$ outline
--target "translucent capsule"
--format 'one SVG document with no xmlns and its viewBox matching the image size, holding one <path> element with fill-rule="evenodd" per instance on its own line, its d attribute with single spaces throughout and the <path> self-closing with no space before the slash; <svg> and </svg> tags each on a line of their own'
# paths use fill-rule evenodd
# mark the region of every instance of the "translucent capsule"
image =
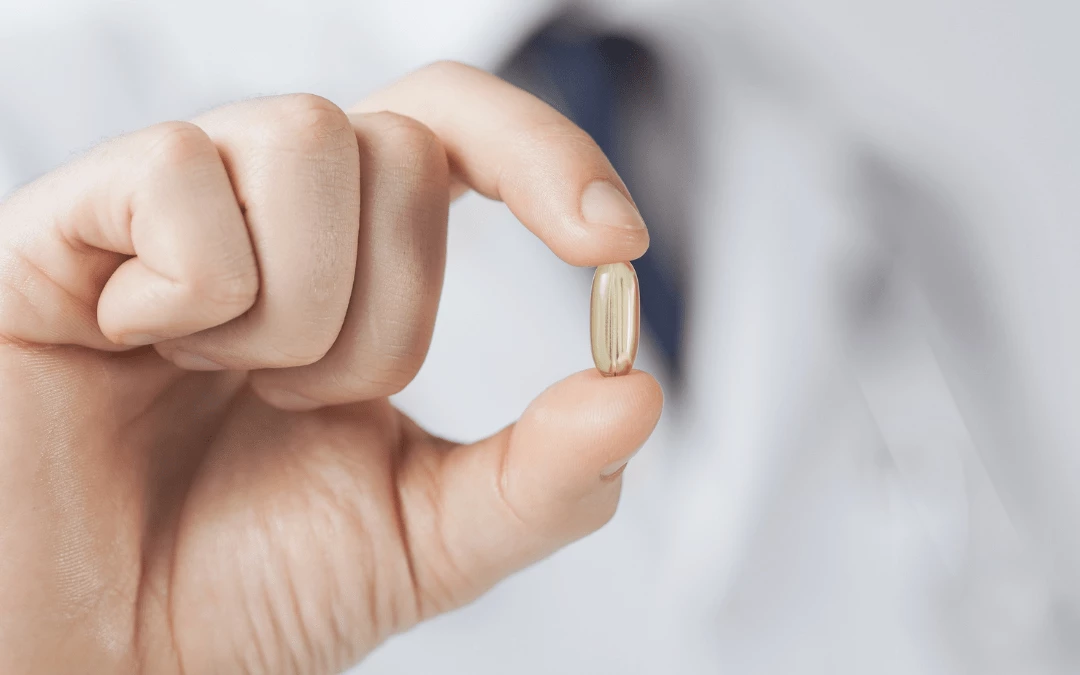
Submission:
<svg viewBox="0 0 1080 675">
<path fill-rule="evenodd" d="M 591 295 L 591 338 L 592 354 L 596 368 L 605 376 L 620 376 L 630 372 L 637 354 L 639 338 L 640 310 L 638 279 L 633 266 L 628 262 L 600 265 L 594 273 Z"/>
</svg>

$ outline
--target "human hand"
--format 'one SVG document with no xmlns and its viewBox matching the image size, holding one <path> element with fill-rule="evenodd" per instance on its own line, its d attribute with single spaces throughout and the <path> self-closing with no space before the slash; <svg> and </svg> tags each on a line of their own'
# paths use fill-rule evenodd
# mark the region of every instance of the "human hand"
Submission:
<svg viewBox="0 0 1080 675">
<path fill-rule="evenodd" d="M 621 484 L 620 467 L 652 432 L 663 404 L 658 383 L 642 372 L 608 379 L 591 370 L 570 376 L 538 396 L 515 425 L 472 445 L 433 438 L 386 401 L 413 378 L 427 353 L 442 285 L 448 202 L 467 187 L 506 203 L 522 223 L 568 263 L 588 265 L 634 259 L 647 249 L 648 235 L 609 163 L 589 137 L 540 101 L 485 73 L 455 64 L 436 64 L 371 97 L 348 115 L 324 99 L 302 94 L 233 104 L 188 123 L 166 123 L 114 140 L 15 193 L 0 206 L 0 673 L 335 673 L 354 663 L 393 633 L 470 601 L 502 578 L 603 525 L 615 511 Z M 445 382 L 448 397 L 463 383 Z"/>
</svg>

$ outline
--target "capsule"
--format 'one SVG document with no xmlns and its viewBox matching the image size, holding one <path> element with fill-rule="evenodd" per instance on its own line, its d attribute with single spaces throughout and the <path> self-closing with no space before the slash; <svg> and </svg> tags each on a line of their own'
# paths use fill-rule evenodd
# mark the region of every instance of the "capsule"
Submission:
<svg viewBox="0 0 1080 675">
<path fill-rule="evenodd" d="M 618 376 L 627 374 L 631 371 L 637 354 L 639 338 L 640 312 L 639 288 L 636 272 L 629 262 L 600 265 L 595 271 L 592 285 L 590 314 L 592 354 L 596 368 L 605 376 Z"/>
</svg>

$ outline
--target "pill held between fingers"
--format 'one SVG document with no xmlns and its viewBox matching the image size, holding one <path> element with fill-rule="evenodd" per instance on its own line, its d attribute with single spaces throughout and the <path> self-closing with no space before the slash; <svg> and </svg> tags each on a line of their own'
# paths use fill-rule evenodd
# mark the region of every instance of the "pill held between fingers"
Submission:
<svg viewBox="0 0 1080 675">
<path fill-rule="evenodd" d="M 628 261 L 597 266 L 593 279 L 591 295 L 590 318 L 592 355 L 596 368 L 605 376 L 627 375 L 632 369 L 639 343 L 640 307 L 638 280 L 633 267 Z"/>
</svg>

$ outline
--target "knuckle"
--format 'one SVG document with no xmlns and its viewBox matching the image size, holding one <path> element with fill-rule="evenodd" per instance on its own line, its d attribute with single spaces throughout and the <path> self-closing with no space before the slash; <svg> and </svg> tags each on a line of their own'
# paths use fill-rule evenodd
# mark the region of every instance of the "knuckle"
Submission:
<svg viewBox="0 0 1080 675">
<path fill-rule="evenodd" d="M 528 509 L 523 509 L 517 504 L 509 483 L 509 476 L 507 472 L 509 447 L 502 447 L 499 451 L 500 463 L 497 470 L 496 479 L 492 485 L 495 502 L 508 521 L 521 532 L 536 532 L 542 530 L 535 518 L 531 517 Z M 503 442 L 508 444 L 511 439 L 510 435 L 503 436 Z"/>
<path fill-rule="evenodd" d="M 446 155 L 440 140 L 430 128 L 413 118 L 390 112 L 379 112 L 371 115 L 372 128 L 378 133 L 378 149 L 371 148 L 385 160 L 394 165 L 403 167 L 415 178 L 437 184 L 445 183 L 448 179 L 449 169 Z"/>
<path fill-rule="evenodd" d="M 148 130 L 153 138 L 148 154 L 152 166 L 160 170 L 186 169 L 193 164 L 218 161 L 217 148 L 212 140 L 203 129 L 191 123 L 178 121 L 171 121 L 156 125 Z"/>
<path fill-rule="evenodd" d="M 274 107 L 274 114 L 266 120 L 276 141 L 304 152 L 321 155 L 356 151 L 356 139 L 348 116 L 340 107 L 325 98 L 312 94 L 291 94 L 280 98 Z"/>
<path fill-rule="evenodd" d="M 388 111 L 372 113 L 371 117 L 378 129 L 380 138 L 390 146 L 406 154 L 423 158 L 428 158 L 441 153 L 441 148 L 435 133 L 423 123 L 411 117 Z"/>
<path fill-rule="evenodd" d="M 421 541 L 413 539 L 403 527 L 403 552 L 412 567 L 412 594 L 405 594 L 404 613 L 414 615 L 422 619 L 448 610 L 459 603 L 462 588 L 469 588 L 469 574 L 458 558 L 459 554 L 451 544 L 442 528 L 437 528 L 433 536 Z M 442 467 L 442 456 L 436 453 L 419 455 L 419 460 L 402 464 L 398 490 L 403 504 L 408 504 L 409 512 L 400 514 L 403 519 L 442 522 L 445 498 L 439 478 Z"/>
</svg>

